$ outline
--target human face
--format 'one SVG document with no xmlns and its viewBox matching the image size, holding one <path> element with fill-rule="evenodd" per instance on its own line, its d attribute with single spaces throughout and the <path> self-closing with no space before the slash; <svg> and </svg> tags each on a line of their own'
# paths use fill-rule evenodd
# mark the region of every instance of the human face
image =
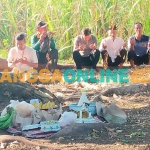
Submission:
<svg viewBox="0 0 150 150">
<path fill-rule="evenodd" d="M 24 50 L 25 48 L 25 42 L 26 44 L 25 40 L 16 40 L 16 45 L 19 50 Z"/>
<path fill-rule="evenodd" d="M 113 38 L 115 38 L 117 33 L 117 30 L 110 29 L 112 30 L 108 30 L 108 35 L 112 37 Z"/>
<path fill-rule="evenodd" d="M 39 32 L 39 34 L 45 33 L 43 32 L 47 32 L 47 27 L 40 27 L 38 29 L 37 27 L 37 31 Z"/>
<path fill-rule="evenodd" d="M 90 41 L 89 40 L 91 36 L 90 35 L 84 36 L 86 35 L 83 35 L 83 39 L 86 41 Z"/>
<path fill-rule="evenodd" d="M 141 24 L 135 24 L 134 29 L 136 35 L 141 35 L 142 33 L 142 31 L 143 29 Z"/>
</svg>

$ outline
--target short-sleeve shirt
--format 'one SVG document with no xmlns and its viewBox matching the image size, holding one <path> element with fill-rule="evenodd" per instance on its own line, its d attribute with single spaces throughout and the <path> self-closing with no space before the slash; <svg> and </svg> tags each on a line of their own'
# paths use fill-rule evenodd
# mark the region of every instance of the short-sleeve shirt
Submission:
<svg viewBox="0 0 150 150">
<path fill-rule="evenodd" d="M 27 59 L 27 61 L 34 63 L 38 63 L 37 54 L 36 56 L 36 51 L 31 48 L 26 46 L 27 47 L 23 50 L 20 50 L 16 47 L 11 48 L 9 52 L 7 61 L 10 63 L 17 59 L 22 59 L 26 57 Z M 14 68 L 12 69 L 16 69 L 20 71 L 22 70 L 26 71 L 30 69 L 33 69 L 33 67 L 27 65 L 27 64 L 18 63 L 13 66 Z"/>
<path fill-rule="evenodd" d="M 124 43 L 124 40 L 122 38 L 118 37 L 114 38 L 116 39 L 114 40 L 110 37 L 106 37 L 108 38 L 103 39 L 100 44 L 99 50 L 102 52 L 104 50 L 103 47 L 103 43 L 106 47 L 107 46 L 105 50 L 107 50 L 109 56 L 113 59 L 115 59 L 117 57 L 118 53 L 122 48 Z"/>
<path fill-rule="evenodd" d="M 149 39 L 149 36 L 143 35 L 142 36 L 140 40 L 136 39 L 136 37 L 134 36 L 130 37 L 128 41 L 128 50 L 132 50 L 131 49 L 130 39 L 134 38 L 135 40 L 134 50 L 136 55 L 141 57 L 142 56 L 146 54 L 147 52 L 148 43 Z"/>
<path fill-rule="evenodd" d="M 79 51 L 80 55 L 83 57 L 87 57 L 91 54 L 92 50 L 93 49 L 90 49 L 89 45 L 90 47 L 90 45 L 95 43 L 96 47 L 97 45 L 97 41 L 95 36 L 93 35 L 91 35 L 91 36 L 88 42 L 87 42 L 83 39 L 83 35 L 80 35 L 75 38 L 74 47 L 74 52 L 76 50 L 75 47 L 78 46 L 85 45 L 86 47 L 84 51 Z"/>
</svg>

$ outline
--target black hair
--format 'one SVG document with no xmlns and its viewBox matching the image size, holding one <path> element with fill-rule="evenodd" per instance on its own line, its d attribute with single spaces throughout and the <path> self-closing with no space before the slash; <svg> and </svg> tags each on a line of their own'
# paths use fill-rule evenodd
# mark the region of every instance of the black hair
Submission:
<svg viewBox="0 0 150 150">
<path fill-rule="evenodd" d="M 16 37 L 16 40 L 21 41 L 21 40 L 25 40 L 25 34 L 23 33 L 18 33 Z"/>
<path fill-rule="evenodd" d="M 117 26 L 116 25 L 113 25 L 109 26 L 108 30 L 117 30 Z"/>
<path fill-rule="evenodd" d="M 140 24 L 143 28 L 143 24 L 139 22 L 135 22 L 137 23 L 134 23 L 134 26 L 138 24 Z"/>
<path fill-rule="evenodd" d="M 43 21 L 39 21 L 36 26 L 38 28 L 48 25 Z"/>
<path fill-rule="evenodd" d="M 91 30 L 88 28 L 83 28 L 82 30 L 82 34 L 86 36 L 90 35 L 91 34 Z"/>
</svg>

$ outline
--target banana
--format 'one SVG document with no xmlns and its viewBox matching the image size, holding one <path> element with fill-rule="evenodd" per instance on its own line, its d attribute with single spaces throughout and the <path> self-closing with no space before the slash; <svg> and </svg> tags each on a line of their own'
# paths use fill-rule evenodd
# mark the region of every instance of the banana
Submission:
<svg viewBox="0 0 150 150">
<path fill-rule="evenodd" d="M 4 116 L 0 116 L 0 123 L 5 121 L 8 120 L 8 119 L 10 116 L 9 112 L 8 114 L 7 112 Z"/>
<path fill-rule="evenodd" d="M 5 122 L 0 122 L 0 126 L 2 126 L 4 123 Z"/>
<path fill-rule="evenodd" d="M 15 111 L 10 111 L 11 114 L 7 121 L 5 121 L 3 125 L 0 126 L 0 129 L 6 129 L 10 126 L 12 125 L 12 121 L 15 113 Z"/>
<path fill-rule="evenodd" d="M 40 109 L 42 109 L 42 103 L 41 101 L 38 107 Z"/>
<path fill-rule="evenodd" d="M 41 101 L 38 105 L 35 101 L 32 105 L 35 107 L 38 107 L 40 109 L 48 109 L 50 107 L 55 108 L 55 103 L 50 101 L 48 101 L 48 102 L 43 104 Z"/>
</svg>

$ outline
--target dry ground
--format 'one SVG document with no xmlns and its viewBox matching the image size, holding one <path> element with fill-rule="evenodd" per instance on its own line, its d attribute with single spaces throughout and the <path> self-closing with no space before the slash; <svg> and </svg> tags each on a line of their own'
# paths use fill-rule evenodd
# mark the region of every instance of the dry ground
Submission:
<svg viewBox="0 0 150 150">
<path fill-rule="evenodd" d="M 96 133 L 91 130 L 91 133 L 78 136 L 72 135 L 68 137 L 60 137 L 54 140 L 49 140 L 49 138 L 45 139 L 27 139 L 23 137 L 19 137 L 11 135 L 4 131 L 0 131 L 1 136 L 0 137 L 0 143 L 1 149 L 13 150 L 28 150 L 32 149 L 34 150 L 47 149 L 52 150 L 50 149 L 55 149 L 59 150 L 64 149 L 68 150 L 68 149 L 72 150 L 83 149 L 83 150 L 88 149 L 98 150 L 100 149 L 111 150 L 109 149 L 118 150 L 124 150 L 128 149 L 133 150 L 146 150 L 150 149 L 149 141 L 150 137 L 150 109 L 149 111 L 150 105 L 150 91 L 146 90 L 148 91 L 143 91 L 135 93 L 127 93 L 123 95 L 115 95 L 107 97 L 103 97 L 103 103 L 107 104 L 113 99 L 119 107 L 125 111 L 128 117 L 128 119 L 126 123 L 122 125 L 113 125 L 109 127 L 100 127 L 100 132 Z M 78 101 L 81 95 L 81 91 L 86 89 L 87 95 L 90 101 L 103 90 L 111 88 L 117 86 L 121 86 L 117 84 L 108 84 L 86 83 L 82 84 L 74 83 L 71 85 L 63 83 L 53 83 L 55 84 L 43 85 L 37 85 L 40 86 L 44 86 L 54 94 L 55 94 L 58 99 L 63 102 L 64 111 L 70 103 L 74 103 Z M 0 111 L 10 102 L 6 97 L 8 96 L 1 94 L 0 100 L 2 105 L 0 105 Z M 28 101 L 30 99 L 23 99 Z"/>
</svg>

